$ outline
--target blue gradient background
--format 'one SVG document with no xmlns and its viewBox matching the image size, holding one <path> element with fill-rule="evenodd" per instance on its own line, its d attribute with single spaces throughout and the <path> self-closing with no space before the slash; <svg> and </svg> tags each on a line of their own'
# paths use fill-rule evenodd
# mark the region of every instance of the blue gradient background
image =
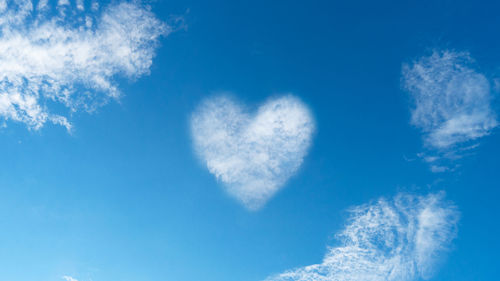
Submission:
<svg viewBox="0 0 500 281">
<path fill-rule="evenodd" d="M 113 102 L 92 114 L 78 113 L 71 116 L 76 130 L 71 136 L 63 128 L 49 125 L 38 131 L 29 131 L 22 125 L 9 122 L 0 134 L 0 281 L 55 281 L 68 274 L 82 281 L 145 281 L 149 280 L 196 281 L 253 281 L 290 268 L 321 262 L 327 245 L 335 245 L 334 235 L 344 225 L 347 207 L 364 203 L 381 196 L 392 196 L 399 191 L 423 193 L 444 189 L 462 212 L 458 236 L 450 253 L 433 280 L 499 280 L 500 229 L 499 178 L 500 135 L 497 131 L 483 139 L 475 154 L 460 161 L 461 167 L 454 173 L 434 174 L 416 156 L 422 149 L 421 135 L 409 123 L 409 99 L 400 86 L 401 64 L 437 48 L 469 50 L 480 66 L 479 70 L 492 79 L 500 76 L 500 2 L 494 1 L 326 1 L 158 1 L 150 4 L 159 18 L 167 21 L 172 14 L 184 15 L 188 27 L 163 39 L 149 76 L 119 83 L 124 96 L 119 103 Z M 290 92 L 300 97 L 314 112 L 318 128 L 312 148 L 298 174 L 259 212 L 249 212 L 226 195 L 193 153 L 189 131 L 189 115 L 201 99 L 219 91 L 230 91 L 244 102 L 256 106 L 270 96 Z"/>
</svg>

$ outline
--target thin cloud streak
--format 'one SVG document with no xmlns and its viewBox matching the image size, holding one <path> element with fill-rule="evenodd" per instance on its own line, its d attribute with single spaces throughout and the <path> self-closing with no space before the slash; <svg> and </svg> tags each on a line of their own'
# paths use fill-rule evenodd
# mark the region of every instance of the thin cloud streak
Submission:
<svg viewBox="0 0 500 281">
<path fill-rule="evenodd" d="M 302 163 L 309 147 L 314 129 L 314 121 L 308 108 L 297 98 L 290 95 L 269 100 L 253 114 L 229 97 L 223 96 L 211 98 L 203 102 L 193 115 L 191 119 L 191 129 L 196 151 L 210 172 L 223 182 L 227 191 L 249 209 L 256 210 L 262 207 L 286 182 L 298 169 Z"/>
<path fill-rule="evenodd" d="M 31 129 L 39 129 L 47 122 L 63 125 L 69 130 L 72 126 L 65 115 L 78 110 L 91 111 L 104 104 L 110 99 L 116 99 L 121 95 L 114 79 L 117 75 L 132 79 L 148 74 L 161 35 L 167 35 L 172 31 L 171 27 L 158 20 L 148 7 L 136 2 L 124 2 L 111 5 L 102 10 L 93 2 L 89 4 L 92 11 L 86 11 L 83 0 L 72 4 L 68 1 L 60 1 L 53 7 L 46 1 L 39 1 L 35 8 L 32 1 L 18 0 L 0 1 L 0 117 L 24 123 Z M 57 104 L 62 104 L 68 109 L 66 114 L 52 112 L 52 108 L 58 108 Z"/>
<path fill-rule="evenodd" d="M 456 206 L 444 199 L 444 193 L 437 193 L 424 196 L 416 196 L 408 194 L 399 194 L 391 200 L 382 198 L 375 202 L 355 207 L 350 210 L 351 215 L 343 231 L 338 234 L 339 246 L 329 248 L 327 253 L 322 263 L 308 266 L 292 270 L 267 278 L 266 281 L 404 281 L 415 280 L 419 278 L 427 279 L 431 278 L 444 258 L 451 242 L 455 238 L 459 216 Z"/>
</svg>

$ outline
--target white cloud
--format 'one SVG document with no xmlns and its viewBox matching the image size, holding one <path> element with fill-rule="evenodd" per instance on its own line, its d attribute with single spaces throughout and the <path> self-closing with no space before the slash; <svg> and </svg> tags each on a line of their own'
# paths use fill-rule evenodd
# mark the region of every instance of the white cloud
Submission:
<svg viewBox="0 0 500 281">
<path fill-rule="evenodd" d="M 66 281 L 78 281 L 78 280 L 70 276 L 63 276 L 62 279 Z"/>
<path fill-rule="evenodd" d="M 269 281 L 405 281 L 421 278 L 429 279 L 442 261 L 450 243 L 456 235 L 456 225 L 459 217 L 458 212 L 453 204 L 444 200 L 444 193 L 438 193 L 425 196 L 415 196 L 407 194 L 399 194 L 393 200 L 381 199 L 373 203 L 359 206 L 350 210 L 351 216 L 344 230 L 338 235 L 341 245 L 329 248 L 327 253 L 322 263 L 296 269 L 265 279 Z"/>
<path fill-rule="evenodd" d="M 288 178 L 294 174 L 300 166 L 310 144 L 314 126 L 313 118 L 307 107 L 298 99 L 292 96 L 286 96 L 269 100 L 253 114 L 230 98 L 222 96 L 206 100 L 192 116 L 191 125 L 195 148 L 211 173 L 224 183 L 228 192 L 239 200 L 249 209 L 258 209 L 284 185 Z"/>
<path fill-rule="evenodd" d="M 77 0 L 76 2 L 76 6 L 78 10 L 84 10 L 84 0 Z"/>
<path fill-rule="evenodd" d="M 62 6 L 63 5 L 70 5 L 70 4 L 69 0 L 59 0 L 58 3 L 58 5 Z"/>
<path fill-rule="evenodd" d="M 72 6 L 68 0 L 59 0 L 55 8 L 60 12 L 55 14 L 51 13 L 47 1 L 42 0 L 34 7 L 32 1 L 20 0 L 0 0 L 0 117 L 25 123 L 32 129 L 41 128 L 47 121 L 65 126 L 70 129 L 71 125 L 64 113 L 80 110 L 92 111 L 112 98 L 118 98 L 120 93 L 113 78 L 119 75 L 132 79 L 148 73 L 154 56 L 159 36 L 168 34 L 172 29 L 157 19 L 148 7 L 136 2 L 124 2 L 110 5 L 101 11 L 85 12 L 83 2 L 79 0 Z M 58 104 L 63 104 L 68 110 L 61 110 Z M 92 8 L 98 9 L 96 3 L 92 2 Z M 58 113 L 52 113 L 56 108 L 60 109 Z"/>
<path fill-rule="evenodd" d="M 423 131 L 425 144 L 430 148 L 441 151 L 452 150 L 459 146 L 489 134 L 498 124 L 490 103 L 492 98 L 489 80 L 482 74 L 477 72 L 473 67 L 473 61 L 468 53 L 464 52 L 442 51 L 434 51 L 431 56 L 421 58 L 409 64 L 403 65 L 403 82 L 415 103 L 412 113 L 411 123 Z"/>
</svg>

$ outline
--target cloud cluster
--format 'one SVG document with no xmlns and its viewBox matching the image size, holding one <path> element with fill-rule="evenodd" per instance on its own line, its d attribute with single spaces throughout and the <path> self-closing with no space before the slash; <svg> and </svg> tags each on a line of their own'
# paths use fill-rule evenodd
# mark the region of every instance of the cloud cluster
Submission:
<svg viewBox="0 0 500 281">
<path fill-rule="evenodd" d="M 258 209 L 280 188 L 284 185 L 287 179 L 295 173 L 300 166 L 311 142 L 312 134 L 314 130 L 314 122 L 311 114 L 306 106 L 296 97 L 288 96 L 272 99 L 261 106 L 254 115 L 230 98 L 222 96 L 205 100 L 193 115 L 191 121 L 191 127 L 195 148 L 211 173 L 224 183 L 228 192 L 239 200 L 250 209 Z"/>
<path fill-rule="evenodd" d="M 47 122 L 63 125 L 70 130 L 71 125 L 64 113 L 80 110 L 91 111 L 111 98 L 117 98 L 120 94 L 114 78 L 118 75 L 132 79 L 148 73 L 161 35 L 167 35 L 172 29 L 157 19 L 148 7 L 136 2 L 125 2 L 113 4 L 101 10 L 97 2 L 60 0 L 54 5 L 50 5 L 47 0 L 40 0 L 36 5 L 30 0 L 0 0 L 0 117 L 24 123 L 30 128 L 39 129 Z"/>
<path fill-rule="evenodd" d="M 459 216 L 455 206 L 451 203 L 444 200 L 444 193 L 438 193 L 425 196 L 415 196 L 407 194 L 399 194 L 393 200 L 381 199 L 373 203 L 356 207 L 351 210 L 351 216 L 344 230 L 338 235 L 341 245 L 329 248 L 327 253 L 322 263 L 292 270 L 266 279 L 266 281 L 391 281 L 407 281 L 419 278 L 427 279 L 432 276 L 443 257 L 450 243 L 456 234 L 456 226 Z"/>
<path fill-rule="evenodd" d="M 442 51 L 435 51 L 429 56 L 420 58 L 412 63 L 403 65 L 403 85 L 410 94 L 415 104 L 412 112 L 411 123 L 423 131 L 425 144 L 430 148 L 440 151 L 451 151 L 464 144 L 470 146 L 470 142 L 489 134 L 498 124 L 494 113 L 491 108 L 492 95 L 489 82 L 483 74 L 477 72 L 473 67 L 473 61 L 468 53 L 464 52 Z"/>
</svg>

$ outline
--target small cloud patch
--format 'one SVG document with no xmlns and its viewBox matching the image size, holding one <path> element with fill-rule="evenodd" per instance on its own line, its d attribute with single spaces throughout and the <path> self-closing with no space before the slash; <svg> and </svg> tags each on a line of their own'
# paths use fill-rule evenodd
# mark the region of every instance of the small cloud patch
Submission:
<svg viewBox="0 0 500 281">
<path fill-rule="evenodd" d="M 486 77 L 475 69 L 472 59 L 468 52 L 434 51 L 430 56 L 422 57 L 408 64 L 403 65 L 402 77 L 403 85 L 410 95 L 414 104 L 411 114 L 411 123 L 422 131 L 426 148 L 431 152 L 425 157 L 437 157 L 441 159 L 456 160 L 464 155 L 463 151 L 469 147 L 476 146 L 479 139 L 489 134 L 498 125 L 497 118 L 491 107 L 492 97 L 490 83 Z M 436 172 L 448 170 L 434 165 Z"/>
</svg>

